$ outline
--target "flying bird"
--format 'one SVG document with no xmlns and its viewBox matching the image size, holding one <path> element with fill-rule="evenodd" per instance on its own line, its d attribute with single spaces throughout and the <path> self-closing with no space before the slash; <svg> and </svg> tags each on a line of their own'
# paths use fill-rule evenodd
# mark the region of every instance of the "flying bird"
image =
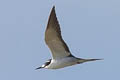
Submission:
<svg viewBox="0 0 120 80">
<path fill-rule="evenodd" d="M 50 14 L 48 21 L 47 27 L 45 33 L 45 41 L 51 51 L 52 55 L 52 59 L 50 59 L 44 64 L 40 67 L 36 68 L 37 69 L 45 68 L 48 69 L 58 69 L 63 68 L 65 67 L 74 65 L 79 64 L 90 61 L 102 60 L 100 59 L 88 59 L 78 58 L 72 55 L 67 45 L 64 41 L 62 37 L 59 23 L 56 16 L 55 10 L 55 6 L 53 6 L 53 7 Z"/>
</svg>

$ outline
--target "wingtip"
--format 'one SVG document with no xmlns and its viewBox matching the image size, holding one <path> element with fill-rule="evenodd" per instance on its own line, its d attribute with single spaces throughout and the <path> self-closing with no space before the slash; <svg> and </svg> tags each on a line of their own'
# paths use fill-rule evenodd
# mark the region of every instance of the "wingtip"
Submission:
<svg viewBox="0 0 120 80">
<path fill-rule="evenodd" d="M 54 7 L 52 7 L 50 15 L 54 14 L 55 12 L 55 5 L 52 6 Z"/>
<path fill-rule="evenodd" d="M 55 5 L 53 5 L 52 11 L 55 11 Z"/>
<path fill-rule="evenodd" d="M 53 8 L 55 8 L 55 5 L 53 5 Z"/>
</svg>

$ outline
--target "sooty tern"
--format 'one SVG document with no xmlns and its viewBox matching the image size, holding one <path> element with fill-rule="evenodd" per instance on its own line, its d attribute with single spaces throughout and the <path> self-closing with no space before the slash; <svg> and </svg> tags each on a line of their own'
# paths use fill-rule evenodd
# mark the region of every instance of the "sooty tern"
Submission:
<svg viewBox="0 0 120 80">
<path fill-rule="evenodd" d="M 56 16 L 55 10 L 55 6 L 53 6 L 53 7 L 50 14 L 48 21 L 47 27 L 45 33 L 45 41 L 51 51 L 52 55 L 52 59 L 50 59 L 44 64 L 40 67 L 36 68 L 37 69 L 45 68 L 50 69 L 56 69 L 63 68 L 69 66 L 76 65 L 74 64 L 79 64 L 90 61 L 102 60 L 100 59 L 86 59 L 78 58 L 72 55 L 67 45 L 62 38 L 61 33 L 60 26 Z"/>
</svg>

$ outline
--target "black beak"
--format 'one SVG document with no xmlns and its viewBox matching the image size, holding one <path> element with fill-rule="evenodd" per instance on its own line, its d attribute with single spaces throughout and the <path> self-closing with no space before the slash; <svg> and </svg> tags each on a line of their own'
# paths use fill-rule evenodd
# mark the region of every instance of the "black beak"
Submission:
<svg viewBox="0 0 120 80">
<path fill-rule="evenodd" d="M 42 69 L 44 67 L 39 67 L 34 70 Z"/>
</svg>

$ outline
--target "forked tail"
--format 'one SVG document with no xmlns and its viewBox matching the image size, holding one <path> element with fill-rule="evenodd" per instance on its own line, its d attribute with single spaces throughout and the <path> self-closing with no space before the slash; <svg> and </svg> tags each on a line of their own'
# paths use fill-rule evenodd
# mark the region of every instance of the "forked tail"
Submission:
<svg viewBox="0 0 120 80">
<path fill-rule="evenodd" d="M 78 64 L 86 62 L 99 60 L 104 60 L 102 59 L 79 59 L 79 60 Z"/>
<path fill-rule="evenodd" d="M 91 61 L 102 60 L 104 59 L 84 59 L 85 62 Z"/>
</svg>

